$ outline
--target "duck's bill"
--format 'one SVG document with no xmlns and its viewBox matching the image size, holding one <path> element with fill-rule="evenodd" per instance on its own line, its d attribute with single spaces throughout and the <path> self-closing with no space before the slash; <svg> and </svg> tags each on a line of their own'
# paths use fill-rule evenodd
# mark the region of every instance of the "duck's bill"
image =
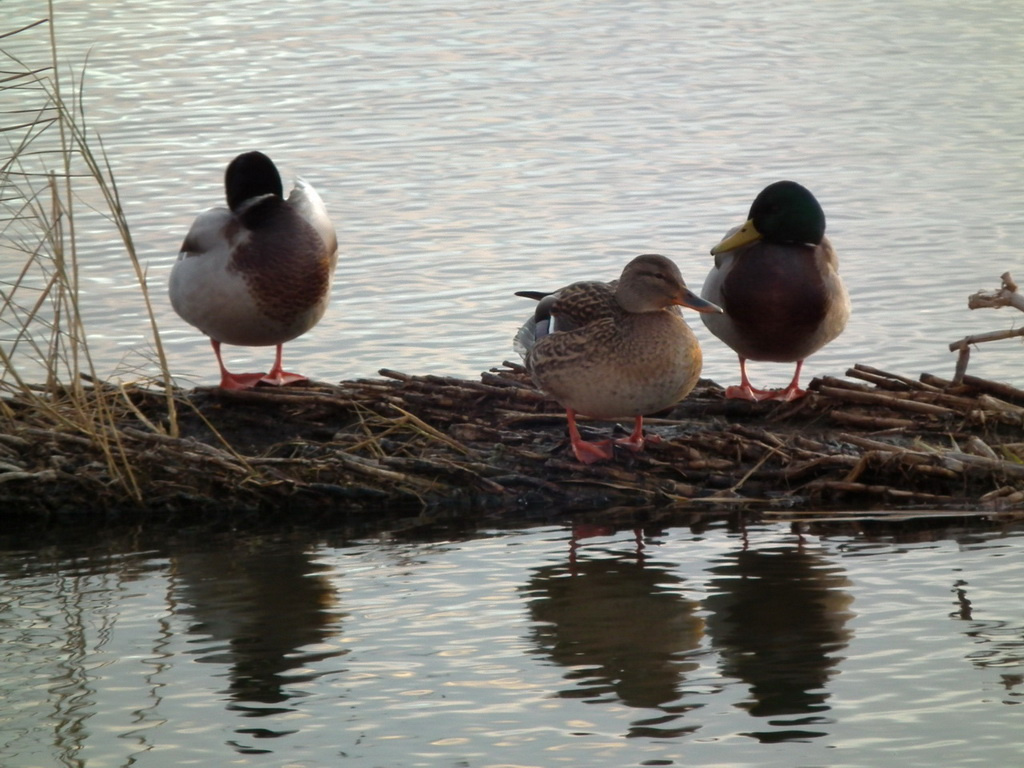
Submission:
<svg viewBox="0 0 1024 768">
<path fill-rule="evenodd" d="M 717 305 L 700 297 L 688 289 L 687 289 L 676 303 L 681 306 L 687 307 L 701 313 L 724 313 L 723 309 Z"/>
<path fill-rule="evenodd" d="M 761 239 L 762 235 L 755 227 L 752 220 L 748 220 L 742 226 L 728 234 L 724 239 L 711 249 L 711 254 L 714 255 L 730 251 Z"/>
</svg>

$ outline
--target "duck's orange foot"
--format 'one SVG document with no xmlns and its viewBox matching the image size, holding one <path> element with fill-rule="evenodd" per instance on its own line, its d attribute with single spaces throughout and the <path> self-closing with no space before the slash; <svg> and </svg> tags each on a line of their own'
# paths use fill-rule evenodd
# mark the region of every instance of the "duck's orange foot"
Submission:
<svg viewBox="0 0 1024 768">
<path fill-rule="evenodd" d="M 260 383 L 275 386 L 284 386 L 290 384 L 301 382 L 308 381 L 308 377 L 295 373 L 287 372 L 283 370 L 282 360 L 283 356 L 283 345 L 279 343 L 276 347 L 275 361 L 274 364 L 268 373 L 260 379 Z"/>
<path fill-rule="evenodd" d="M 632 433 L 629 437 L 615 439 L 613 444 L 624 447 L 636 453 L 642 451 L 646 443 L 660 443 L 662 440 L 658 434 L 642 434 L 638 436 Z"/>
<path fill-rule="evenodd" d="M 283 386 L 300 382 L 308 381 L 308 378 L 300 374 L 282 371 L 272 371 L 258 379 L 259 383 L 274 386 Z"/>
<path fill-rule="evenodd" d="M 807 395 L 807 391 L 796 386 L 791 385 L 784 389 L 772 391 L 772 397 L 768 398 L 785 402 L 790 402 L 801 398 Z"/>
<path fill-rule="evenodd" d="M 589 442 L 581 440 L 575 441 L 572 442 L 572 447 L 575 457 L 581 462 L 585 464 L 589 464 L 613 458 L 613 450 L 609 441 L 593 442 Z"/>
<path fill-rule="evenodd" d="M 741 399 L 751 401 L 759 401 L 765 399 L 770 393 L 763 390 L 756 390 L 748 385 L 739 385 L 737 386 L 730 386 L 725 389 L 725 397 L 728 399 Z"/>
<path fill-rule="evenodd" d="M 266 374 L 262 373 L 233 373 L 223 370 L 221 375 L 220 388 L 228 390 L 242 390 L 254 388 L 259 382 L 263 380 Z"/>
<path fill-rule="evenodd" d="M 807 391 L 799 388 L 790 386 L 782 389 L 763 390 L 741 385 L 726 387 L 725 394 L 726 399 L 741 399 L 758 402 L 771 400 L 785 402 L 794 401 L 806 395 Z"/>
<path fill-rule="evenodd" d="M 613 441 L 614 445 L 626 448 L 635 453 L 639 452 L 643 449 L 645 442 L 644 437 L 636 438 L 632 435 L 624 438 L 618 438 Z"/>
<path fill-rule="evenodd" d="M 662 439 L 656 434 L 645 434 L 643 427 L 643 416 L 636 417 L 634 428 L 628 437 L 615 439 L 613 444 L 622 446 L 636 453 L 642 450 L 646 442 L 659 443 Z"/>
</svg>

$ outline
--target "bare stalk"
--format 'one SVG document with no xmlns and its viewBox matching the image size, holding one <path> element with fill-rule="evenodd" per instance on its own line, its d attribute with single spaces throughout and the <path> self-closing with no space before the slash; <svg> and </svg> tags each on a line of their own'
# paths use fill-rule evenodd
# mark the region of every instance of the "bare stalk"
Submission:
<svg viewBox="0 0 1024 768">
<path fill-rule="evenodd" d="M 131 262 L 143 298 L 165 396 L 167 418 L 148 422 L 149 427 L 178 436 L 177 408 L 169 368 L 146 283 L 145 270 L 138 257 L 110 163 L 101 139 L 87 127 L 83 95 L 85 67 L 79 78 L 61 71 L 52 0 L 47 0 L 48 17 L 0 35 L 0 42 L 18 36 L 34 45 L 44 24 L 48 62 L 29 62 L 0 48 L 5 64 L 0 80 L 0 95 L 9 90 L 18 106 L 0 111 L 0 247 L 21 258 L 21 268 L 0 284 L 0 394 L 16 395 L 20 403 L 32 403 L 33 418 L 63 432 L 77 432 L 101 450 L 110 475 L 138 500 L 142 496 L 130 453 L 118 423 L 135 410 L 124 387 L 104 386 L 89 348 L 87 330 L 88 312 L 83 309 L 79 263 L 78 209 L 101 210 L 113 228 Z M 0 400 L 0 419 L 11 420 L 14 412 L 8 403 Z M 18 263 L 5 257 L 6 264 Z"/>
<path fill-rule="evenodd" d="M 1024 312 L 1024 295 L 1019 294 L 1017 285 L 1009 272 L 1001 274 L 1001 287 L 994 292 L 977 292 L 969 297 L 968 304 L 969 309 L 990 308 L 1009 306 Z M 948 345 L 951 352 L 959 352 L 953 382 L 957 384 L 962 382 L 967 370 L 972 346 L 982 343 L 1024 336 L 1024 328 L 1016 328 L 967 336 Z"/>
</svg>

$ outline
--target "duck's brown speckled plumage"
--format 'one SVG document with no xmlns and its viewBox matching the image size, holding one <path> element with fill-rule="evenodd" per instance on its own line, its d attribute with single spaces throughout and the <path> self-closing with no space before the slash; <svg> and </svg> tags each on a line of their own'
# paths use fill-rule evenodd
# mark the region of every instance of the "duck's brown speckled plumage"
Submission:
<svg viewBox="0 0 1024 768">
<path fill-rule="evenodd" d="M 717 311 L 717 307 L 696 297 L 688 290 L 674 263 L 660 255 L 644 255 L 628 263 L 619 280 L 610 283 L 590 281 L 573 283 L 542 299 L 536 316 L 524 326 L 516 340 L 535 383 L 568 410 L 571 431 L 575 412 L 601 419 L 636 417 L 638 444 L 642 416 L 671 406 L 687 395 L 697 383 L 703 361 L 698 341 L 678 310 L 680 304 L 704 311 Z M 548 313 L 554 329 L 546 329 Z"/>
<path fill-rule="evenodd" d="M 614 288 L 607 283 L 579 282 L 560 290 L 550 312 L 557 318 L 564 318 L 571 330 L 557 331 L 540 340 L 527 358 L 527 365 L 536 384 L 563 405 L 585 415 L 606 419 L 629 417 L 648 414 L 676 403 L 691 391 L 699 377 L 702 365 L 701 351 L 696 338 L 681 316 L 665 307 L 653 312 L 633 313 L 625 310 L 616 302 Z"/>
<path fill-rule="evenodd" d="M 282 327 L 288 327 L 298 323 L 305 312 L 325 301 L 330 289 L 333 267 L 330 256 L 321 236 L 309 222 L 289 209 L 286 201 L 278 199 L 274 210 L 266 214 L 265 223 L 274 234 L 273 238 L 254 237 L 241 242 L 233 254 L 232 265 L 242 276 L 260 312 L 270 319 L 281 323 Z M 280 247 L 281 242 L 288 242 L 289 248 Z"/>
</svg>

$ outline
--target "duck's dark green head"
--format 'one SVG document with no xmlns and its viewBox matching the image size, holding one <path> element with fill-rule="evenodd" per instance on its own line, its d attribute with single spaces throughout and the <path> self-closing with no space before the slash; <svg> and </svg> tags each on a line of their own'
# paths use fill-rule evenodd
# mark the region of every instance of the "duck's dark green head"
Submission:
<svg viewBox="0 0 1024 768">
<path fill-rule="evenodd" d="M 793 181 L 779 181 L 768 186 L 755 198 L 748 216 L 766 241 L 777 243 L 800 243 L 819 244 L 825 233 L 825 216 L 822 208 L 814 196 L 808 189 Z"/>
<path fill-rule="evenodd" d="M 822 208 L 814 196 L 808 189 L 793 181 L 778 181 L 764 188 L 753 201 L 745 224 L 712 249 L 712 254 L 722 253 L 760 239 L 774 244 L 819 244 L 825 236 L 825 216 Z"/>
<path fill-rule="evenodd" d="M 225 174 L 225 187 L 228 206 L 233 211 L 237 211 L 245 202 L 268 194 L 279 198 L 283 198 L 283 184 L 277 168 L 269 157 L 257 150 L 238 155 L 229 165 Z"/>
</svg>

